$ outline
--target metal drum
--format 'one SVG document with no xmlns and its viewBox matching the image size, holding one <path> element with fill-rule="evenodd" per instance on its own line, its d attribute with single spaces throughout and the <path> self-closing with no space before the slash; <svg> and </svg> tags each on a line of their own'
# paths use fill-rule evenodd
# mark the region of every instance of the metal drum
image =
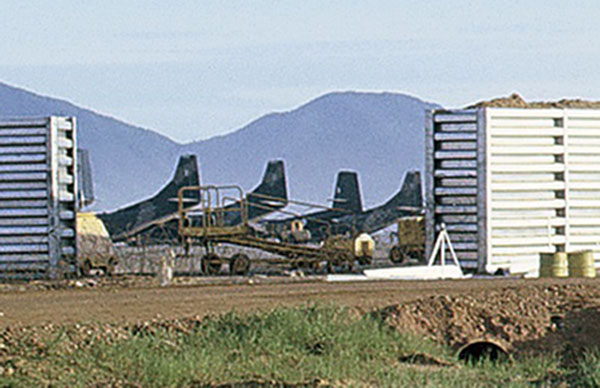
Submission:
<svg viewBox="0 0 600 388">
<path fill-rule="evenodd" d="M 565 252 L 558 252 L 554 253 L 540 253 L 540 262 L 539 277 L 551 277 L 556 278 L 567 277 L 569 268 L 568 264 L 567 255 Z"/>
<path fill-rule="evenodd" d="M 593 251 L 588 250 L 575 252 L 569 254 L 569 273 L 570 277 L 581 277 L 594 278 L 596 277 L 596 273 L 594 265 L 594 260 Z"/>
</svg>

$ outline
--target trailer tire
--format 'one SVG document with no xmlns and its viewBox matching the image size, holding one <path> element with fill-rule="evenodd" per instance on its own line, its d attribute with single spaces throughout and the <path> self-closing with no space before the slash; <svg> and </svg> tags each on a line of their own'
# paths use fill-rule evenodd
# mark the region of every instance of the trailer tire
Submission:
<svg viewBox="0 0 600 388">
<path fill-rule="evenodd" d="M 232 256 L 230 260 L 230 275 L 237 275 L 246 276 L 248 273 L 251 265 L 249 257 L 246 254 L 239 253 Z"/>
<path fill-rule="evenodd" d="M 221 267 L 221 261 L 218 255 L 213 253 L 202 256 L 201 263 L 202 272 L 206 275 L 214 275 L 218 273 Z"/>
<path fill-rule="evenodd" d="M 389 258 L 392 263 L 396 264 L 400 264 L 404 263 L 407 259 L 407 253 L 403 247 L 397 245 L 393 247 L 392 248 L 389 253 Z"/>
</svg>

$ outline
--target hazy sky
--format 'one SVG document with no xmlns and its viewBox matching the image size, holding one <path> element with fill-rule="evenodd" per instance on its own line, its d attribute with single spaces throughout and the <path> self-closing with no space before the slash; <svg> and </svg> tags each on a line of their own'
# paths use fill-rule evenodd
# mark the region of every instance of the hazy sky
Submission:
<svg viewBox="0 0 600 388">
<path fill-rule="evenodd" d="M 337 90 L 401 91 L 449 107 L 459 107 L 474 101 L 519 91 L 526 99 L 550 99 L 576 97 L 600 99 L 600 1 L 375 1 L 328 0 L 268 1 L 264 0 L 132 1 L 57 1 L 0 1 L 0 81 L 40 93 L 61 98 L 159 132 L 181 142 L 200 139 L 229 132 L 270 111 L 288 110 L 327 92 Z"/>
</svg>

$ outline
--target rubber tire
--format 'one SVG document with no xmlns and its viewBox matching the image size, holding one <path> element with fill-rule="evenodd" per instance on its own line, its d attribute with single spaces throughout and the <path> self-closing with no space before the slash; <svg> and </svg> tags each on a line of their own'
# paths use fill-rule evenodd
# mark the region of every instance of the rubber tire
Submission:
<svg viewBox="0 0 600 388">
<path fill-rule="evenodd" d="M 403 264 L 407 259 L 407 255 L 403 248 L 399 246 L 393 246 L 389 253 L 389 258 L 392 263 L 397 264 Z"/>
<path fill-rule="evenodd" d="M 217 274 L 220 270 L 221 266 L 221 262 L 217 254 L 209 254 L 202 257 L 201 261 L 201 265 L 202 271 L 205 275 L 213 275 Z"/>
<path fill-rule="evenodd" d="M 239 253 L 232 256 L 230 260 L 230 274 L 235 275 L 246 276 L 249 272 L 251 263 L 249 257 L 243 253 Z"/>
</svg>

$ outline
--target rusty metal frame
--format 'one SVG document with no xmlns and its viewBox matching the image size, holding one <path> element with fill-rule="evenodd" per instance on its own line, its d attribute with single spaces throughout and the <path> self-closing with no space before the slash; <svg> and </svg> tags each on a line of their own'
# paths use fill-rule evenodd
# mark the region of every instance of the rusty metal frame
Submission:
<svg viewBox="0 0 600 388">
<path fill-rule="evenodd" d="M 254 248 L 286 257 L 291 261 L 298 260 L 305 260 L 309 262 L 316 262 L 324 260 L 336 264 L 351 262 L 355 259 L 353 249 L 349 250 L 341 244 L 326 244 L 322 247 L 279 242 L 252 236 L 248 224 L 248 200 L 244 197 L 242 189 L 237 185 L 221 186 L 190 186 L 181 188 L 178 193 L 179 236 L 184 240 L 195 239 L 209 251 L 213 243 L 226 243 L 246 247 Z M 200 191 L 200 204 L 186 209 L 184 205 L 184 193 L 190 191 Z M 241 212 L 240 223 L 233 225 L 225 225 L 224 214 L 228 212 Z M 201 226 L 188 225 L 187 214 L 192 211 L 201 213 Z M 237 190 L 240 199 L 221 196 L 222 190 Z M 240 205 L 236 207 L 226 206 L 226 201 L 233 200 Z M 302 201 L 290 201 L 296 203 L 312 205 Z M 262 198 L 270 198 L 269 196 L 258 194 Z M 345 210 L 338 209 L 342 212 L 352 213 Z M 212 207 L 215 202 L 218 207 Z"/>
<path fill-rule="evenodd" d="M 178 193 L 178 210 L 179 234 L 184 237 L 197 237 L 208 239 L 219 237 L 244 235 L 248 233 L 248 220 L 247 203 L 245 199 L 244 201 L 242 188 L 236 185 L 220 186 L 208 185 L 210 186 L 189 186 L 181 188 Z M 200 204 L 186 209 L 184 207 L 184 193 L 191 191 L 199 191 L 200 195 Z M 200 211 L 202 216 L 201 221 L 201 226 L 186 225 L 187 214 L 192 211 Z M 239 212 L 241 221 L 238 225 L 225 225 L 224 221 L 225 213 Z M 224 190 L 236 190 L 239 194 L 239 200 L 227 196 L 222 198 L 221 193 Z M 238 207 L 225 206 L 225 201 L 233 199 L 234 203 L 239 203 Z M 214 202 L 218 205 L 213 207 Z M 213 192 L 215 197 L 213 202 Z"/>
</svg>

